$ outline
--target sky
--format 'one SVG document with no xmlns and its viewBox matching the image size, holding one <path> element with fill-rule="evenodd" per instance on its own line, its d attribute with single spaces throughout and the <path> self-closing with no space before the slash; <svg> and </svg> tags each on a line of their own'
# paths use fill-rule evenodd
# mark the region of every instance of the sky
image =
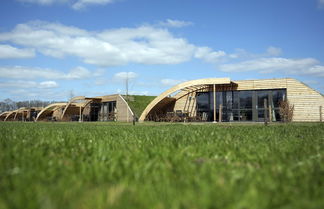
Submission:
<svg viewBox="0 0 324 209">
<path fill-rule="evenodd" d="M 1 0 L 0 17 L 0 101 L 9 98 L 16 101 L 33 100 L 66 101 L 72 96 L 98 96 L 118 93 L 126 94 L 126 77 L 129 83 L 129 94 L 146 95 L 158 95 L 172 86 L 185 81 L 204 78 L 217 78 L 228 77 L 232 80 L 242 80 L 276 78 L 296 78 L 324 95 L 324 0 L 171 0 Z"/>
</svg>

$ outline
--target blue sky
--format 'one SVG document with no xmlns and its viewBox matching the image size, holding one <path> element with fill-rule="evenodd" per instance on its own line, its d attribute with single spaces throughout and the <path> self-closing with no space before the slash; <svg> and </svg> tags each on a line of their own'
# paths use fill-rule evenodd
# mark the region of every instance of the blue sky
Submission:
<svg viewBox="0 0 324 209">
<path fill-rule="evenodd" d="M 213 77 L 229 77 L 233 80 L 292 77 L 299 80 L 324 94 L 324 0 L 162 0 L 6 0 L 2 0 L 0 10 L 0 100 L 8 98 L 15 100 L 66 100 L 72 95 L 94 96 L 118 93 L 125 93 L 125 77 L 130 78 L 129 93 L 134 94 L 157 95 L 181 81 Z"/>
</svg>

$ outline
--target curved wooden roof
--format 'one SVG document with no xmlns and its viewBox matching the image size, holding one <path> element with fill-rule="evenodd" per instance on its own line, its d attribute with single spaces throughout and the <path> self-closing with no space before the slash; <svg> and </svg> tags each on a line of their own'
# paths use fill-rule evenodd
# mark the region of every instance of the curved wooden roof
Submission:
<svg viewBox="0 0 324 209">
<path fill-rule="evenodd" d="M 81 100 L 85 100 L 85 96 L 77 96 L 70 99 L 70 100 L 65 107 L 62 114 L 60 119 L 62 120 L 69 106 L 75 101 Z"/>
<path fill-rule="evenodd" d="M 144 121 L 146 117 L 153 108 L 160 102 L 165 98 L 174 93 L 178 91 L 189 89 L 188 90 L 196 89 L 194 88 L 198 89 L 206 85 L 221 84 L 231 84 L 230 78 L 208 78 L 206 79 L 201 79 L 184 82 L 172 87 L 164 92 L 153 100 L 145 109 L 139 119 L 140 122 Z"/>
<path fill-rule="evenodd" d="M 37 120 L 47 111 L 54 109 L 54 108 L 66 106 L 66 103 L 53 103 L 55 104 L 51 104 L 47 106 L 43 109 L 41 110 L 37 116 L 35 121 L 39 121 Z"/>
</svg>

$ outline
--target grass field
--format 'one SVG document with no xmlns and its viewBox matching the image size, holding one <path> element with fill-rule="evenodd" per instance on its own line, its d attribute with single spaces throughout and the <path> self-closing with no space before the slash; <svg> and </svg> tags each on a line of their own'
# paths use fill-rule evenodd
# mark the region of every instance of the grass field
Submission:
<svg viewBox="0 0 324 209">
<path fill-rule="evenodd" d="M 251 125 L 238 124 L 232 125 L 207 124 L 201 125 L 166 124 L 146 124 L 133 126 L 121 123 L 9 123 L 0 123 L 0 208 L 21 208 L 25 209 L 46 208 L 73 208 L 77 209 L 88 208 L 92 209 L 103 208 L 137 208 L 141 209 L 162 208 L 225 208 L 242 209 L 283 208 L 299 209 L 324 208 L 324 124 L 278 124 L 265 127 L 261 124 Z"/>
</svg>

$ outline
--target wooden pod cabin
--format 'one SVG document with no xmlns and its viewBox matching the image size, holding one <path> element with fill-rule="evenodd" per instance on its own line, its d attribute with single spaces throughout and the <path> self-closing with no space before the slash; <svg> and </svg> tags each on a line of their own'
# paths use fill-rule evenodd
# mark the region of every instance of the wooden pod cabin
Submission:
<svg viewBox="0 0 324 209">
<path fill-rule="evenodd" d="M 322 108 L 324 107 L 324 98 L 322 94 L 299 81 L 291 78 L 275 79 L 249 80 L 243 80 L 231 81 L 230 78 L 209 78 L 189 81 L 179 84 L 167 90 L 153 100 L 146 108 L 139 119 L 139 121 L 207 121 L 222 122 L 249 121 L 260 122 L 268 119 L 274 122 L 283 120 L 280 108 L 280 104 L 287 100 L 293 109 L 293 114 L 292 121 L 301 122 L 312 122 L 321 121 L 324 115 Z"/>
<path fill-rule="evenodd" d="M 122 96 L 118 94 L 108 95 L 104 96 L 92 97 L 79 96 L 72 98 L 69 102 L 65 103 L 55 103 L 48 106 L 43 109 L 37 116 L 36 121 L 97 121 L 120 121 L 129 122 L 133 120 L 133 113 L 128 104 Z"/>
</svg>

